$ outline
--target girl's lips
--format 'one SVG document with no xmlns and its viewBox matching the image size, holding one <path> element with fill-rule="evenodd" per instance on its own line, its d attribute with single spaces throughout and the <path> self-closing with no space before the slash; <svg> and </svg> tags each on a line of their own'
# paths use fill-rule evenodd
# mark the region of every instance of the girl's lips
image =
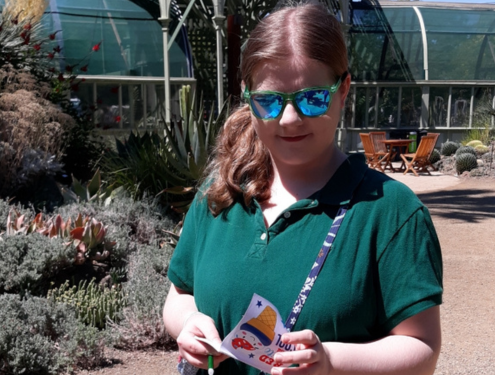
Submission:
<svg viewBox="0 0 495 375">
<path fill-rule="evenodd" d="M 287 142 L 298 142 L 306 138 L 308 136 L 306 135 L 300 135 L 302 136 L 286 137 L 280 137 L 281 139 Z"/>
</svg>

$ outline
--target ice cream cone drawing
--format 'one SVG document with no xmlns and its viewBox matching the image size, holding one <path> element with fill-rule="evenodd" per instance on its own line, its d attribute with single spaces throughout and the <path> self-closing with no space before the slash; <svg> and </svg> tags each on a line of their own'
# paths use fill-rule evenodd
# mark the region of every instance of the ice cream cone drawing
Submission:
<svg viewBox="0 0 495 375">
<path fill-rule="evenodd" d="M 275 328 L 277 316 L 276 312 L 268 305 L 258 316 L 251 319 L 240 326 L 240 330 L 236 333 L 235 337 L 232 341 L 232 347 L 235 349 L 241 348 L 250 351 L 257 349 L 264 346 L 269 346 L 273 341 L 275 334 Z"/>
</svg>

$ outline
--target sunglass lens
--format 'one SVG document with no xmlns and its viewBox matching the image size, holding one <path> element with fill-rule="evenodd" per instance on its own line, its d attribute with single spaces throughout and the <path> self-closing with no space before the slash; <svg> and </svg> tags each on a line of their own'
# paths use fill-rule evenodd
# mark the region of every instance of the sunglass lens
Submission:
<svg viewBox="0 0 495 375">
<path fill-rule="evenodd" d="M 272 119 L 278 117 L 281 111 L 283 104 L 283 98 L 276 94 L 252 94 L 251 97 L 251 106 L 253 110 L 258 117 L 262 119 Z"/>
<path fill-rule="evenodd" d="M 328 90 L 324 89 L 310 89 L 312 90 L 303 91 L 297 94 L 295 98 L 295 102 L 302 113 L 306 116 L 312 117 L 319 116 L 326 112 L 328 108 L 330 101 L 330 95 Z"/>
</svg>

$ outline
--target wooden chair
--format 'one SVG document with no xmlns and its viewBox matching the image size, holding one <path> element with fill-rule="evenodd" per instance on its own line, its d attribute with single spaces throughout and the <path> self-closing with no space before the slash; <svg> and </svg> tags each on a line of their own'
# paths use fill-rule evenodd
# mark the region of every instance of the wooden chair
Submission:
<svg viewBox="0 0 495 375">
<path fill-rule="evenodd" d="M 379 141 L 386 140 L 386 132 L 370 132 L 369 135 L 371 140 L 373 144 L 374 150 L 376 154 L 384 155 L 380 160 L 379 168 L 383 173 L 387 169 L 393 171 L 392 160 L 392 150 L 388 150 L 385 144 Z"/>
<path fill-rule="evenodd" d="M 375 152 L 374 146 L 369 134 L 365 133 L 359 133 L 360 137 L 363 144 L 363 147 L 365 152 L 366 162 L 370 168 L 379 170 L 384 172 L 384 169 L 382 168 L 383 158 L 388 156 L 388 153 L 379 152 Z"/>
<path fill-rule="evenodd" d="M 434 146 L 431 150 L 429 158 L 430 158 L 431 154 L 433 151 L 440 134 L 441 133 L 429 133 L 428 131 L 427 136 L 433 136 L 435 137 Z M 432 165 L 431 165 L 434 171 L 438 170 L 436 169 L 438 168 L 436 168 Z"/>
<path fill-rule="evenodd" d="M 430 171 L 427 169 L 430 167 L 434 168 L 429 160 L 431 154 L 436 143 L 438 136 L 432 135 L 428 135 L 422 137 L 418 147 L 416 153 L 411 153 L 401 154 L 401 157 L 404 161 L 406 168 L 404 174 L 411 170 L 417 177 L 419 172 L 425 172 L 431 175 Z"/>
</svg>

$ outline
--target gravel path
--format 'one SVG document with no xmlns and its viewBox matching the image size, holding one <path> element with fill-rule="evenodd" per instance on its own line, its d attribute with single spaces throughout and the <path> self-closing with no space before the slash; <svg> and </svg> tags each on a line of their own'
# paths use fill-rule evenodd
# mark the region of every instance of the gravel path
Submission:
<svg viewBox="0 0 495 375">
<path fill-rule="evenodd" d="M 440 357 L 435 375 L 495 375 L 495 179 L 465 179 L 449 187 L 438 190 L 425 191 L 424 187 L 415 191 L 430 210 L 442 246 L 444 266 L 444 302 L 441 308 L 443 343 Z M 169 375 L 177 374 L 175 367 L 177 355 L 175 352 L 124 352 L 109 350 L 108 355 L 109 361 L 114 365 L 92 371 L 83 371 L 79 374 L 134 375 Z"/>
</svg>

